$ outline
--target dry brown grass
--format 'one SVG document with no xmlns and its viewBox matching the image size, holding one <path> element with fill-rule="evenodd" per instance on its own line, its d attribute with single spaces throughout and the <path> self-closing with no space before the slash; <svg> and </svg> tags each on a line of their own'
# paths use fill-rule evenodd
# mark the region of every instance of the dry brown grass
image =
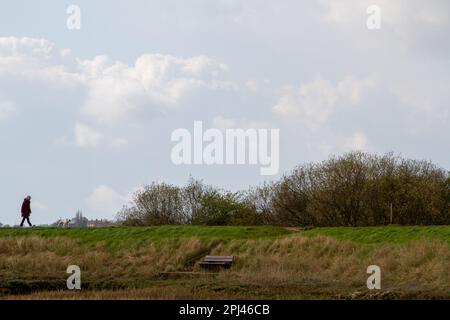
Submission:
<svg viewBox="0 0 450 320">
<path fill-rule="evenodd" d="M 6 296 L 5 299 L 24 300 L 58 300 L 62 299 L 67 300 L 114 300 L 118 299 L 123 300 L 178 300 L 207 299 L 215 299 L 219 300 L 228 299 L 248 299 L 248 296 L 232 294 L 225 294 L 218 292 L 203 290 L 195 290 L 181 286 L 174 286 L 154 287 L 138 289 L 132 288 L 124 290 L 107 290 L 85 291 L 76 292 L 66 291 L 59 291 L 41 292 L 25 295 Z"/>
<path fill-rule="evenodd" d="M 330 288 L 340 287 L 341 291 L 358 289 L 363 290 L 368 276 L 365 271 L 369 265 L 379 265 L 382 271 L 382 289 L 408 294 L 413 291 L 435 292 L 437 297 L 446 296 L 450 299 L 450 275 L 448 271 L 450 267 L 450 248 L 448 243 L 436 241 L 418 241 L 400 246 L 392 245 L 368 246 L 326 237 L 309 238 L 301 237 L 291 237 L 272 242 L 251 240 L 244 243 L 231 242 L 215 249 L 214 254 L 237 253 L 239 259 L 236 267 L 240 270 L 236 274 L 240 282 L 253 282 L 268 285 L 316 282 L 324 284 Z"/>
<path fill-rule="evenodd" d="M 322 236 L 313 238 L 297 236 L 276 239 L 231 240 L 208 245 L 195 238 L 181 239 L 177 242 L 169 241 L 157 244 L 149 244 L 133 250 L 112 252 L 99 245 L 94 250 L 80 245 L 74 241 L 63 238 L 0 238 L 0 288 L 10 280 L 28 281 L 35 280 L 56 279 L 64 286 L 67 275 L 65 271 L 68 265 L 75 264 L 81 266 L 83 282 L 94 284 L 92 289 L 76 293 L 64 291 L 45 291 L 35 292 L 31 295 L 5 295 L 4 298 L 67 299 L 193 299 L 204 298 L 216 299 L 227 298 L 348 298 L 356 291 L 366 291 L 366 270 L 369 265 L 380 265 L 382 272 L 382 288 L 392 292 L 397 297 L 440 298 L 450 298 L 450 248 L 448 242 L 423 240 L 400 245 L 384 244 L 376 246 L 355 243 Z M 230 271 L 221 272 L 214 276 L 203 275 L 201 269 L 193 263 L 203 254 L 208 253 L 220 255 L 233 255 L 237 257 L 236 263 Z M 107 290 L 96 288 L 95 284 L 103 284 L 120 281 L 119 290 Z M 177 271 L 192 271 L 193 274 L 175 276 Z"/>
</svg>

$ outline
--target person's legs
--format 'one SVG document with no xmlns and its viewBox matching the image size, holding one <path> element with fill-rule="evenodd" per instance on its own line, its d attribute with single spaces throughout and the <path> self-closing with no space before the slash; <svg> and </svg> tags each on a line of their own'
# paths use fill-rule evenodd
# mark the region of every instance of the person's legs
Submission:
<svg viewBox="0 0 450 320">
<path fill-rule="evenodd" d="M 30 227 L 32 226 L 31 221 L 30 223 L 30 219 L 28 216 L 27 219 L 26 219 Z"/>
<path fill-rule="evenodd" d="M 20 227 L 23 227 L 23 225 L 26 219 L 24 216 L 20 225 Z"/>
</svg>

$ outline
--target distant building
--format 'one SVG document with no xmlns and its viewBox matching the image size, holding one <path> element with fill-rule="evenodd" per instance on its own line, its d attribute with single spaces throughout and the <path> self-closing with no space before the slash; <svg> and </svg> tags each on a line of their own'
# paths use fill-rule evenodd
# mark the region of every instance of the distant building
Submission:
<svg viewBox="0 0 450 320">
<path fill-rule="evenodd" d="M 97 228 L 114 226 L 116 222 L 103 219 L 89 219 L 83 216 L 82 211 L 77 211 L 77 212 L 74 218 L 70 219 L 64 218 L 66 219 L 61 218 L 50 226 L 55 227 L 59 227 L 80 228 L 86 228 L 84 227 L 93 228 Z"/>
<path fill-rule="evenodd" d="M 87 225 L 87 227 L 92 228 L 97 228 L 114 226 L 114 223 L 115 222 L 104 219 L 97 219 L 93 220 L 88 220 Z"/>
</svg>

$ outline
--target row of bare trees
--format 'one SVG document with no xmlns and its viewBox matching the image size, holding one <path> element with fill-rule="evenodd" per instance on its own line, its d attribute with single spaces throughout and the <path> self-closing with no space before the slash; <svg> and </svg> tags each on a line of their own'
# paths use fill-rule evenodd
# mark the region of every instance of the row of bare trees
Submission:
<svg viewBox="0 0 450 320">
<path fill-rule="evenodd" d="M 225 191 L 206 185 L 200 181 L 191 178 L 185 187 L 180 187 L 163 183 L 154 183 L 141 189 L 134 194 L 132 204 L 123 208 L 118 214 L 118 219 L 125 225 L 138 226 L 161 225 L 182 225 L 186 224 L 203 225 L 251 225 L 260 224 L 259 220 L 259 216 L 244 200 L 241 193 L 233 193 Z"/>
<path fill-rule="evenodd" d="M 118 216 L 124 224 L 134 225 L 189 224 L 212 225 L 250 225 L 265 224 L 285 226 L 368 226 L 394 224 L 413 225 L 450 224 L 450 178 L 449 173 L 430 162 L 406 159 L 390 154 L 381 156 L 360 152 L 354 152 L 338 157 L 334 157 L 324 162 L 307 164 L 299 166 L 276 182 L 268 183 L 243 192 L 233 193 L 221 190 L 192 179 L 183 187 L 156 183 L 145 187 L 136 193 L 132 204 L 121 211 Z"/>
</svg>

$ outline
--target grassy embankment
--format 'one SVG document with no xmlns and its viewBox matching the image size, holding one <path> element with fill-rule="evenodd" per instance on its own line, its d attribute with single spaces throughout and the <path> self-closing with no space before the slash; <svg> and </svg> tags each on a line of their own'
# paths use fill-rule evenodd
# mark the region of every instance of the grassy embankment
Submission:
<svg viewBox="0 0 450 320">
<path fill-rule="evenodd" d="M 223 298 L 314 299 L 329 298 L 336 299 L 359 298 L 450 298 L 450 227 L 391 227 L 369 228 L 321 228 L 304 231 L 292 229 L 265 227 L 163 227 L 141 228 L 69 229 L 0 229 L 0 298 L 129 298 L 170 299 Z M 236 255 L 236 264 L 229 270 L 216 273 L 202 270 L 198 267 L 198 262 L 205 254 L 224 255 Z M 82 292 L 65 291 L 66 267 L 73 264 L 79 265 L 82 271 Z M 366 289 L 367 267 L 374 264 L 382 268 L 382 290 L 375 293 Z"/>
</svg>

